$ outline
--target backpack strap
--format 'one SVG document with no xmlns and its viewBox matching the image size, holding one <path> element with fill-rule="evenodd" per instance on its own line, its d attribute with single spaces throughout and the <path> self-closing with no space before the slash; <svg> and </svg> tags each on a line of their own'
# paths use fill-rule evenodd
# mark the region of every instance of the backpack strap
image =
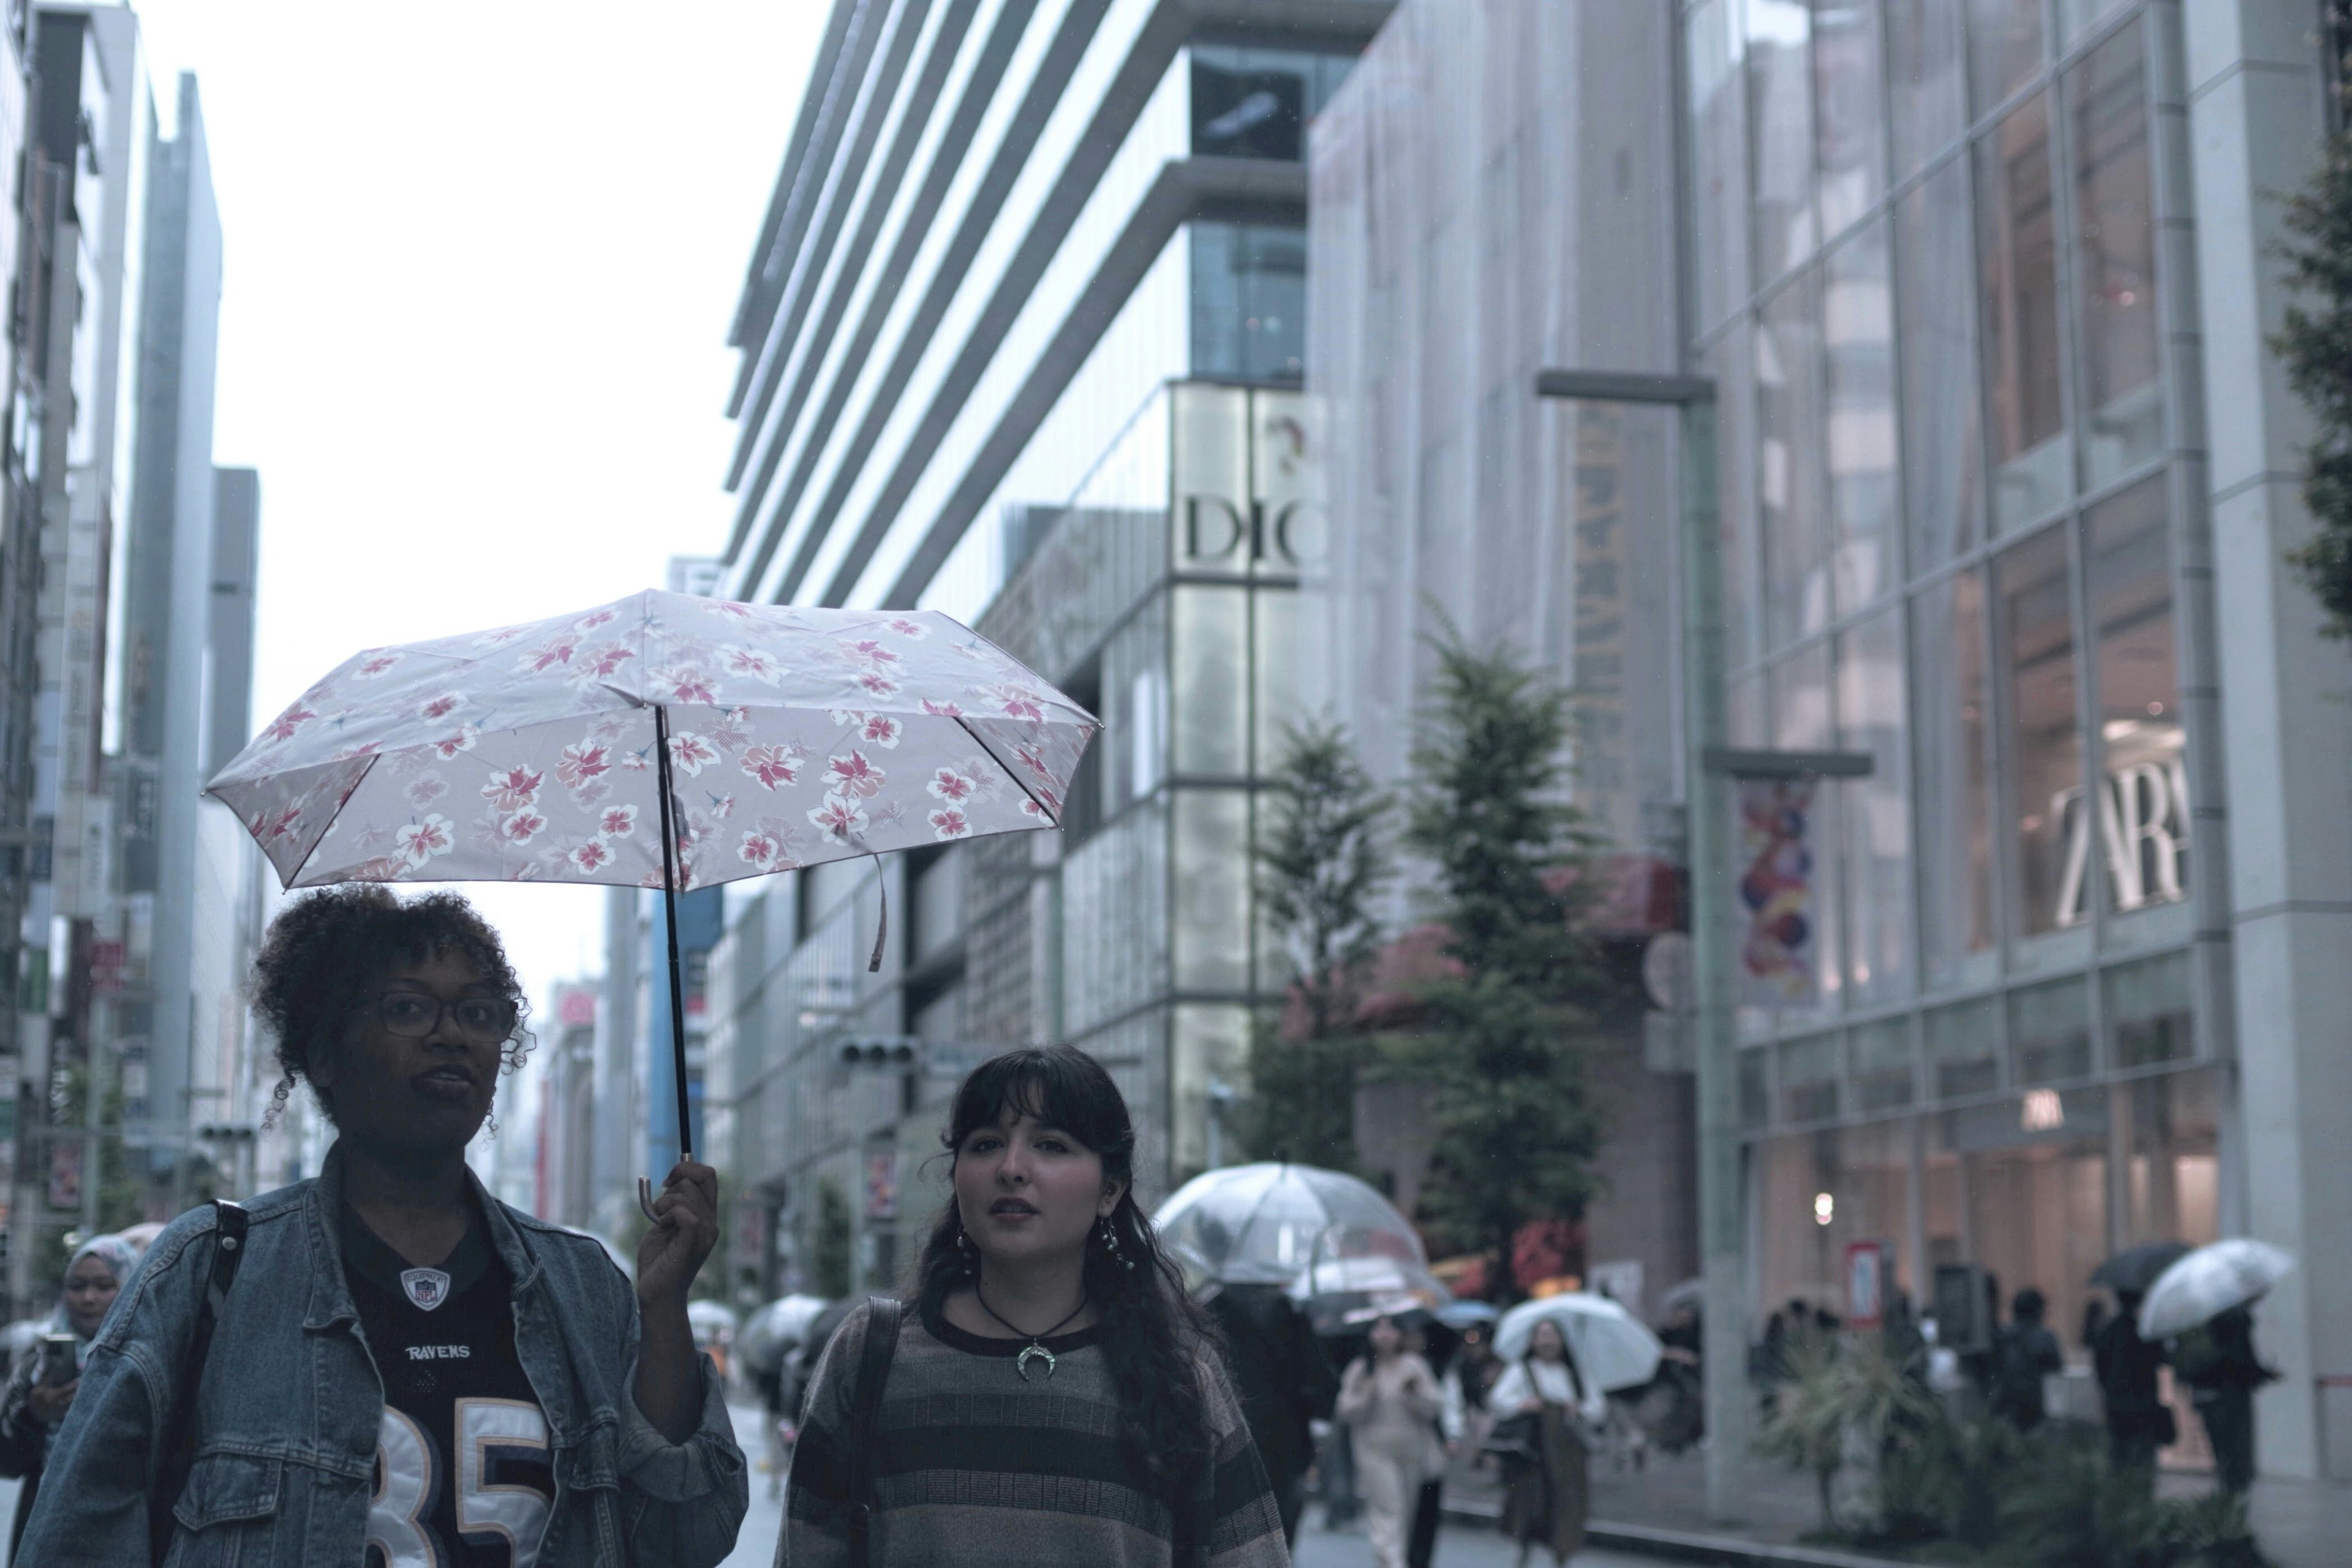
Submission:
<svg viewBox="0 0 2352 1568">
<path fill-rule="evenodd" d="M 881 1402 L 903 1317 L 903 1304 L 894 1297 L 868 1297 L 868 1314 L 853 1394 L 846 1443 L 850 1568 L 868 1568 L 876 1492 L 875 1464 Z"/>
<path fill-rule="evenodd" d="M 250 1215 L 242 1205 L 226 1200 L 215 1200 L 215 1240 L 205 1294 L 200 1303 L 189 1351 L 158 1452 L 160 1465 L 148 1498 L 151 1562 L 161 1565 L 170 1546 L 174 1525 L 174 1510 L 193 1468 L 196 1396 L 219 1316 L 244 1255 Z"/>
</svg>

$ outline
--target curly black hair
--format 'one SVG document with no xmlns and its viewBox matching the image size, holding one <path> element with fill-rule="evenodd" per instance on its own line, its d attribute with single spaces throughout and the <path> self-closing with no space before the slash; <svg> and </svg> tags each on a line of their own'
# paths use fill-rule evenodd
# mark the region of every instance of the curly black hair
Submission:
<svg viewBox="0 0 2352 1568">
<path fill-rule="evenodd" d="M 252 967 L 251 997 L 255 1014 L 277 1038 L 276 1056 L 284 1075 L 274 1091 L 268 1120 L 274 1123 L 299 1079 L 309 1080 L 311 1055 L 320 1044 L 338 1038 L 343 1023 L 389 967 L 453 952 L 470 962 L 484 981 L 514 1005 L 517 1025 L 499 1053 L 506 1073 L 520 1068 L 532 1042 L 523 1025 L 529 1005 L 498 934 L 464 897 L 445 890 L 403 900 L 379 883 L 353 883 L 321 889 L 287 906 L 270 924 Z M 314 1096 L 331 1122 L 335 1112 L 313 1083 Z"/>
</svg>

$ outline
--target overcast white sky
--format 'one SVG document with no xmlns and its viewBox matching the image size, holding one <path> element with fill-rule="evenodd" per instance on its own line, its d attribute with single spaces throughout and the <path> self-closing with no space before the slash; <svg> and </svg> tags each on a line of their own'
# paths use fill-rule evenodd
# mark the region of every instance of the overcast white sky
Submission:
<svg viewBox="0 0 2352 1568">
<path fill-rule="evenodd" d="M 259 469 L 263 494 L 257 725 L 356 648 L 556 614 L 659 584 L 667 556 L 716 551 L 732 512 L 719 484 L 732 428 L 721 415 L 736 359 L 723 342 L 753 237 L 791 129 L 828 0 L 706 0 L 678 6 L 518 0 L 419 5 L 365 0 L 151 0 L 141 4 L 155 89 L 168 124 L 177 72 L 197 73 L 226 239 L 215 460 Z M 492 886 L 470 890 L 503 930 L 533 990 L 600 964 L 600 890 Z"/>
</svg>

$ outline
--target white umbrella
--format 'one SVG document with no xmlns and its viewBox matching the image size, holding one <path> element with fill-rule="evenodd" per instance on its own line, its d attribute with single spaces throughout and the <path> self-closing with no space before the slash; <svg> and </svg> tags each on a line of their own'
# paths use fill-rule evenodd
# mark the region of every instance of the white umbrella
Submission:
<svg viewBox="0 0 2352 1568">
<path fill-rule="evenodd" d="M 2208 1321 L 2222 1312 L 2259 1298 L 2295 1268 L 2294 1256 L 2269 1243 L 2241 1237 L 2222 1240 L 2191 1251 L 2167 1268 L 2150 1288 L 2141 1306 L 2138 1321 L 2141 1337 L 2152 1341 L 2171 1337 Z"/>
<path fill-rule="evenodd" d="M 1353 1176 L 1306 1165 L 1262 1163 L 1215 1169 L 1190 1181 L 1161 1205 L 1153 1220 L 1165 1244 L 1196 1263 L 1211 1278 L 1230 1284 L 1293 1284 L 1310 1265 L 1356 1258 L 1401 1258 L 1425 1267 L 1426 1254 L 1412 1226 L 1375 1188 Z"/>
<path fill-rule="evenodd" d="M 698 1332 L 732 1331 L 738 1325 L 738 1317 L 734 1310 L 718 1300 L 699 1299 L 688 1302 L 688 1316 L 690 1326 Z"/>
<path fill-rule="evenodd" d="M 1521 1303 L 1503 1315 L 1495 1336 L 1495 1352 L 1503 1360 L 1517 1360 L 1527 1355 L 1536 1324 L 1549 1320 L 1559 1324 L 1579 1371 L 1588 1384 L 1608 1393 L 1645 1384 L 1654 1376 L 1663 1354 L 1663 1344 L 1653 1331 L 1613 1300 L 1586 1292 L 1566 1292 Z"/>
<path fill-rule="evenodd" d="M 1417 1311 L 1435 1314 L 1454 1300 L 1448 1288 L 1415 1260 L 1381 1256 L 1328 1258 L 1299 1273 L 1286 1292 L 1304 1306 L 1313 1325 L 1320 1332 L 1339 1332 L 1365 1325 L 1382 1316 L 1398 1316 Z"/>
<path fill-rule="evenodd" d="M 737 1350 L 747 1364 L 761 1370 L 772 1370 L 781 1363 L 786 1352 L 802 1344 L 811 1324 L 829 1305 L 824 1298 L 796 1293 L 772 1301 L 751 1313 L 737 1337 Z"/>
</svg>

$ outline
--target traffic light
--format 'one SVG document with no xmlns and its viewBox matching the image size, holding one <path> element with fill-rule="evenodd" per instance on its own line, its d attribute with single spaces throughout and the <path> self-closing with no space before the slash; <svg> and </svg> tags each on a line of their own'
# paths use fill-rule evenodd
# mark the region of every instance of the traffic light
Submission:
<svg viewBox="0 0 2352 1568">
<path fill-rule="evenodd" d="M 837 1048 L 837 1059 L 845 1068 L 908 1068 L 917 1064 L 919 1042 L 905 1037 L 867 1037 L 845 1040 Z"/>
</svg>

